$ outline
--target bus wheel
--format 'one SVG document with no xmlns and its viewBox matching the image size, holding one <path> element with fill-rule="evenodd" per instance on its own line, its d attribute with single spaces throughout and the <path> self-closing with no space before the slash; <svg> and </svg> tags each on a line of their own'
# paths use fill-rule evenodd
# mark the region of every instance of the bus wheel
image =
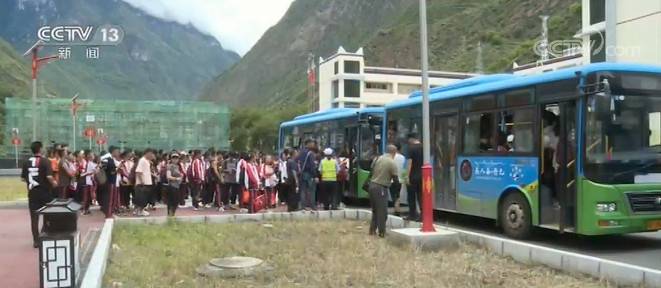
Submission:
<svg viewBox="0 0 661 288">
<path fill-rule="evenodd" d="M 530 235 L 531 229 L 531 210 L 527 199 L 519 193 L 510 193 L 502 202 L 500 206 L 500 223 L 506 235 L 516 239 L 525 239 Z"/>
</svg>

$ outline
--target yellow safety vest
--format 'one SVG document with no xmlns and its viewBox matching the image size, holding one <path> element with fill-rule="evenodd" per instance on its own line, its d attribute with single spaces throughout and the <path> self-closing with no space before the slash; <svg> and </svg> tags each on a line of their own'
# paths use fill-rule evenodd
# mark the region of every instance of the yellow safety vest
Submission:
<svg viewBox="0 0 661 288">
<path fill-rule="evenodd" d="M 324 158 L 321 162 L 321 180 L 324 181 L 337 181 L 337 172 L 336 168 L 337 163 L 335 159 L 330 159 Z"/>
</svg>

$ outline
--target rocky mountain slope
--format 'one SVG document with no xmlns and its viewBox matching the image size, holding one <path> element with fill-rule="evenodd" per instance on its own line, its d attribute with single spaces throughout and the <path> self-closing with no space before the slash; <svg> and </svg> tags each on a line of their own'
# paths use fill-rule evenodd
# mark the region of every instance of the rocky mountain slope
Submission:
<svg viewBox="0 0 661 288">
<path fill-rule="evenodd" d="M 207 86 L 202 97 L 242 107 L 260 105 L 268 105 L 274 107 L 287 107 L 305 102 L 306 62 L 309 53 L 324 57 L 330 56 L 342 44 L 349 52 L 365 46 L 367 64 L 371 66 L 383 66 L 409 68 L 419 68 L 418 1 L 400 0 L 347 1 L 343 0 L 297 0 L 277 25 L 271 28 L 242 60 Z M 511 68 L 512 62 L 526 63 L 535 60 L 532 47 L 541 33 L 541 15 L 550 15 L 549 27 L 551 39 L 570 39 L 580 27 L 580 0 L 428 0 L 428 13 L 430 53 L 430 68 L 437 70 L 472 72 L 479 70 L 486 72 L 499 72 Z M 482 64 L 476 63 L 478 42 L 482 43 Z"/>
<path fill-rule="evenodd" d="M 12 45 L 16 52 L 22 53 L 36 41 L 36 32 L 42 25 L 60 25 L 64 24 L 95 25 L 109 24 L 121 26 L 125 32 L 125 37 L 119 46 L 100 47 L 100 58 L 96 60 L 85 59 L 85 47 L 71 47 L 71 59 L 58 61 L 45 67 L 40 76 L 56 97 L 70 97 L 75 93 L 80 93 L 82 98 L 154 99 L 177 100 L 192 100 L 200 93 L 202 87 L 216 75 L 220 74 L 240 59 L 239 55 L 231 51 L 225 50 L 215 38 L 201 33 L 192 27 L 166 21 L 150 16 L 122 1 L 118 0 L 0 0 L 0 36 Z M 57 53 L 57 47 L 49 47 L 43 50 L 43 55 Z M 26 91 L 13 89 L 11 93 L 20 94 Z M 0 77 L 0 85 L 8 85 L 4 79 Z M 29 66 L 29 59 L 22 59 L 21 61 Z"/>
</svg>

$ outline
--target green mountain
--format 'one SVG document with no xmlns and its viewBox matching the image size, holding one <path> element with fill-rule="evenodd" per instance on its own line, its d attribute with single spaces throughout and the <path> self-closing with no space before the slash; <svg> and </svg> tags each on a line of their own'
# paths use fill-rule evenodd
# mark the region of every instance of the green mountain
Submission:
<svg viewBox="0 0 661 288">
<path fill-rule="evenodd" d="M 126 34 L 122 42 L 117 46 L 101 46 L 99 59 L 86 59 L 84 47 L 71 47 L 71 58 L 50 63 L 43 68 L 38 78 L 45 81 L 50 93 L 60 97 L 68 97 L 79 92 L 82 98 L 192 100 L 199 94 L 203 86 L 216 75 L 220 74 L 240 59 L 239 55 L 231 51 L 225 50 L 215 38 L 201 33 L 192 27 L 152 17 L 120 0 L 0 0 L 0 36 L 10 43 L 16 51 L 22 53 L 36 41 L 36 32 L 42 25 L 100 25 L 109 24 L 121 26 Z M 59 48 L 50 46 L 39 52 L 43 55 L 56 54 Z M 29 59 L 23 59 L 24 63 L 29 63 Z"/>
<path fill-rule="evenodd" d="M 207 86 L 202 97 L 232 104 L 236 106 L 267 105 L 276 107 L 296 105 L 305 102 L 306 60 L 309 53 L 324 57 L 331 56 L 341 44 L 350 52 L 365 46 L 367 65 L 409 68 L 419 68 L 419 12 L 418 1 L 406 0 L 399 1 L 385 0 L 361 1 L 329 0 L 296 0 L 281 21 L 265 33 L 261 39 L 241 61 Z M 541 15 L 550 15 L 549 27 L 551 39 L 570 39 L 580 27 L 581 10 L 579 0 L 429 0 L 428 5 L 430 68 L 436 70 L 476 72 L 477 44 L 481 41 L 484 72 L 499 72 L 511 68 L 512 62 L 526 63 L 535 60 L 532 47 L 541 32 Z"/>
<path fill-rule="evenodd" d="M 27 96 L 28 89 L 30 85 L 31 76 L 29 67 L 21 56 L 16 53 L 11 45 L 2 39 L 0 37 L 0 99 L 15 95 L 20 96 Z"/>
</svg>

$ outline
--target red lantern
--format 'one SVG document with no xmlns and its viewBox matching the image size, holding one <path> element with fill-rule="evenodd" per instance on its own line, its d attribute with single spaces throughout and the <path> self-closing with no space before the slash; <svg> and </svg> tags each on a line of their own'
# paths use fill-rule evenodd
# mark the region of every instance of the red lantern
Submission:
<svg viewBox="0 0 661 288">
<path fill-rule="evenodd" d="M 84 130 L 83 134 L 86 138 L 91 139 L 95 137 L 96 135 L 96 130 L 94 128 L 90 127 L 89 127 Z"/>
</svg>

